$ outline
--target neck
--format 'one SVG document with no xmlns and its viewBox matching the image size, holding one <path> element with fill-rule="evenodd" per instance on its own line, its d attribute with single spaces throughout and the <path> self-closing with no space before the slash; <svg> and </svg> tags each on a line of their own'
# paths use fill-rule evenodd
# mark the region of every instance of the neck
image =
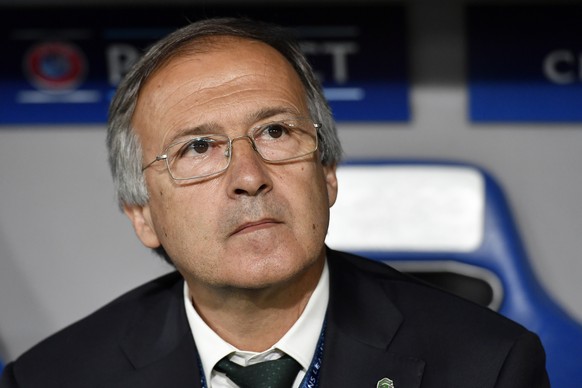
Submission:
<svg viewBox="0 0 582 388">
<path fill-rule="evenodd" d="M 230 287 L 218 287 L 203 285 L 191 279 L 187 279 L 191 300 L 195 309 L 205 322 L 223 339 L 240 350 L 259 352 L 269 349 L 287 332 L 300 317 L 319 281 L 324 265 L 324 260 L 320 260 L 310 268 L 285 283 L 259 289 L 242 289 Z"/>
</svg>

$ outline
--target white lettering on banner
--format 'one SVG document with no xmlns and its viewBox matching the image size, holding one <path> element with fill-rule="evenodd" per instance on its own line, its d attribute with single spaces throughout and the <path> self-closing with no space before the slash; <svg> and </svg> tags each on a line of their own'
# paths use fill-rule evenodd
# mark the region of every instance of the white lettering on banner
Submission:
<svg viewBox="0 0 582 388">
<path fill-rule="evenodd" d="M 128 44 L 115 44 L 107 47 L 106 53 L 108 68 L 108 77 L 110 85 L 117 86 L 121 80 L 130 69 L 133 64 L 139 59 L 140 53 L 138 49 Z"/>
<path fill-rule="evenodd" d="M 331 56 L 332 64 L 332 72 L 331 76 L 334 83 L 341 85 L 349 82 L 349 73 L 348 56 L 356 54 L 359 50 L 359 46 L 356 42 L 350 41 L 337 42 L 333 41 L 323 42 L 303 41 L 300 44 L 302 51 L 307 55 L 326 55 Z M 137 48 L 128 44 L 120 44 L 109 45 L 106 49 L 106 54 L 108 70 L 108 78 L 110 85 L 117 86 L 121 80 L 139 58 L 141 54 Z M 322 78 L 321 74 L 317 75 Z"/>
<path fill-rule="evenodd" d="M 359 50 L 359 46 L 357 43 L 349 41 L 345 42 L 327 42 L 319 43 L 311 41 L 301 41 L 300 44 L 301 50 L 307 55 L 330 55 L 332 58 L 332 78 L 334 83 L 341 84 L 345 84 L 349 79 L 348 56 L 357 53 Z"/>
<path fill-rule="evenodd" d="M 576 58 L 575 52 L 568 50 L 556 50 L 551 52 L 544 58 L 543 65 L 544 76 L 552 82 L 560 85 L 572 84 L 578 80 L 582 81 L 582 53 Z"/>
</svg>

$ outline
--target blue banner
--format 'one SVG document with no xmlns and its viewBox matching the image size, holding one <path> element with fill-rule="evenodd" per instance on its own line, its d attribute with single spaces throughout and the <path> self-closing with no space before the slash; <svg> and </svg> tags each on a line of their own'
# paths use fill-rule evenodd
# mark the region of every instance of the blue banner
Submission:
<svg viewBox="0 0 582 388">
<path fill-rule="evenodd" d="M 582 116 L 582 5 L 529 5 L 525 6 L 479 5 L 469 6 L 467 14 L 468 38 L 468 66 L 470 119 L 475 122 L 581 122 Z"/>
<path fill-rule="evenodd" d="M 189 8 L 115 8 L 4 8 L 0 14 L 0 50 L 4 54 L 0 66 L 0 124 L 105 123 L 109 102 L 117 84 L 147 46 L 171 31 L 197 19 L 215 16 L 242 16 L 278 23 L 290 29 L 296 36 L 322 82 L 336 118 L 340 121 L 407 121 L 409 117 L 405 11 L 403 6 L 393 5 L 337 5 L 321 6 L 221 6 Z"/>
</svg>

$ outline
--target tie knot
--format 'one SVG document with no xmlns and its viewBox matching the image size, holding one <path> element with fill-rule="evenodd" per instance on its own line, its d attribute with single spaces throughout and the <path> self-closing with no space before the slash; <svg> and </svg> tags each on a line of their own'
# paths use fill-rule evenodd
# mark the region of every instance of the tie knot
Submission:
<svg viewBox="0 0 582 388">
<path fill-rule="evenodd" d="M 244 367 L 233 362 L 226 357 L 220 360 L 215 366 L 215 370 L 226 374 L 226 376 L 241 388 L 290 388 L 296 377 L 301 367 L 299 363 L 288 355 L 284 355 L 280 359 L 262 362 Z"/>
</svg>

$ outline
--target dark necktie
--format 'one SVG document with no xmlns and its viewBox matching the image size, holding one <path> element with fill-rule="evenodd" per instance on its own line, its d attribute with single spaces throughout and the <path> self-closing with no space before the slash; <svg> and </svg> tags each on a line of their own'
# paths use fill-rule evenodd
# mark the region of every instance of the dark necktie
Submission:
<svg viewBox="0 0 582 388">
<path fill-rule="evenodd" d="M 231 380 L 241 388 L 290 388 L 295 379 L 300 368 L 300 364 L 288 355 L 284 355 L 281 359 L 266 361 L 244 367 L 233 362 L 226 357 L 220 360 L 216 365 L 214 369 L 225 374 Z"/>
</svg>

